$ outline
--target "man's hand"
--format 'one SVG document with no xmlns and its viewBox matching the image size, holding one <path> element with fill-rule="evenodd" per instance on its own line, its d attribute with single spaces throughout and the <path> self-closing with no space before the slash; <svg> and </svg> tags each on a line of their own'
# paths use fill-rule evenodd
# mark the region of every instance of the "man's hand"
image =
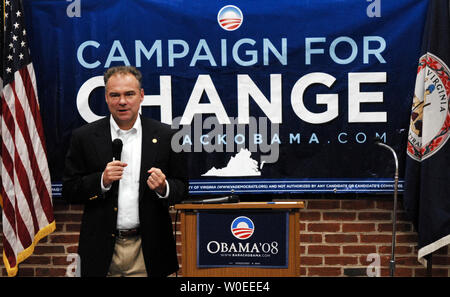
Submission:
<svg viewBox="0 0 450 297">
<path fill-rule="evenodd" d="M 164 173 L 158 168 L 156 168 L 152 167 L 148 172 L 150 174 L 147 180 L 147 183 L 150 189 L 155 191 L 162 196 L 165 196 L 166 192 L 166 177 Z"/>
<path fill-rule="evenodd" d="M 121 179 L 123 174 L 124 169 L 127 165 L 126 163 L 119 161 L 113 161 L 108 163 L 103 173 L 103 184 L 106 188 L 107 187 L 113 183 L 113 182 Z"/>
</svg>

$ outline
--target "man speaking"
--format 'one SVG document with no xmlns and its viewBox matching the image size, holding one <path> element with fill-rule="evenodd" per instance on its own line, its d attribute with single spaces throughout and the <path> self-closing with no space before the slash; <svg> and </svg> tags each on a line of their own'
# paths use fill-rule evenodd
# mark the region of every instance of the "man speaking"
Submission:
<svg viewBox="0 0 450 297">
<path fill-rule="evenodd" d="M 135 67 L 119 66 L 108 69 L 104 75 L 106 100 L 111 116 L 102 119 L 86 125 L 73 131 L 69 149 L 66 157 L 63 181 L 63 198 L 70 202 L 85 204 L 80 235 L 78 252 L 81 259 L 81 276 L 166 276 L 178 270 L 176 249 L 168 207 L 184 199 L 188 194 L 186 162 L 182 154 L 175 153 L 171 148 L 171 138 L 174 132 L 170 127 L 159 122 L 139 115 L 140 106 L 144 98 L 144 91 L 141 85 L 142 75 Z"/>
</svg>

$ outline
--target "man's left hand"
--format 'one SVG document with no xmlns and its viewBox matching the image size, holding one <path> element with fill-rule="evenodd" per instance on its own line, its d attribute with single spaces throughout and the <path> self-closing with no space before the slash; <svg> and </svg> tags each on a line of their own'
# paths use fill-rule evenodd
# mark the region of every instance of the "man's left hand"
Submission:
<svg viewBox="0 0 450 297">
<path fill-rule="evenodd" d="M 158 168 L 156 168 L 152 167 L 148 172 L 150 174 L 147 180 L 147 185 L 148 185 L 150 189 L 155 191 L 162 196 L 165 196 L 166 192 L 166 177 L 164 173 Z"/>
</svg>

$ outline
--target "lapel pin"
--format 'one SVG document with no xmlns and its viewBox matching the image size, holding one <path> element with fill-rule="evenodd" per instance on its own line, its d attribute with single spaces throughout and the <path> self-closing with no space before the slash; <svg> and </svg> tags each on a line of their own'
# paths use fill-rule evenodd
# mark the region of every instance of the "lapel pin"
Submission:
<svg viewBox="0 0 450 297">
<path fill-rule="evenodd" d="M 153 138 L 152 141 L 155 145 L 157 143 L 157 139 L 155 138 Z"/>
</svg>

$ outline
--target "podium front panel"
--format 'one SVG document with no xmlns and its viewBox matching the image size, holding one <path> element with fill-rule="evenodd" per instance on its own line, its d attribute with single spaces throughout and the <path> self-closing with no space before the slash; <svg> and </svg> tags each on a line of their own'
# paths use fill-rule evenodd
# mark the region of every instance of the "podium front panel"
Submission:
<svg viewBox="0 0 450 297">
<path fill-rule="evenodd" d="M 289 228 L 288 211 L 246 210 L 236 210 L 232 211 L 201 211 L 197 212 L 197 268 L 214 267 L 248 267 L 271 268 L 288 268 L 289 242 Z"/>
</svg>

